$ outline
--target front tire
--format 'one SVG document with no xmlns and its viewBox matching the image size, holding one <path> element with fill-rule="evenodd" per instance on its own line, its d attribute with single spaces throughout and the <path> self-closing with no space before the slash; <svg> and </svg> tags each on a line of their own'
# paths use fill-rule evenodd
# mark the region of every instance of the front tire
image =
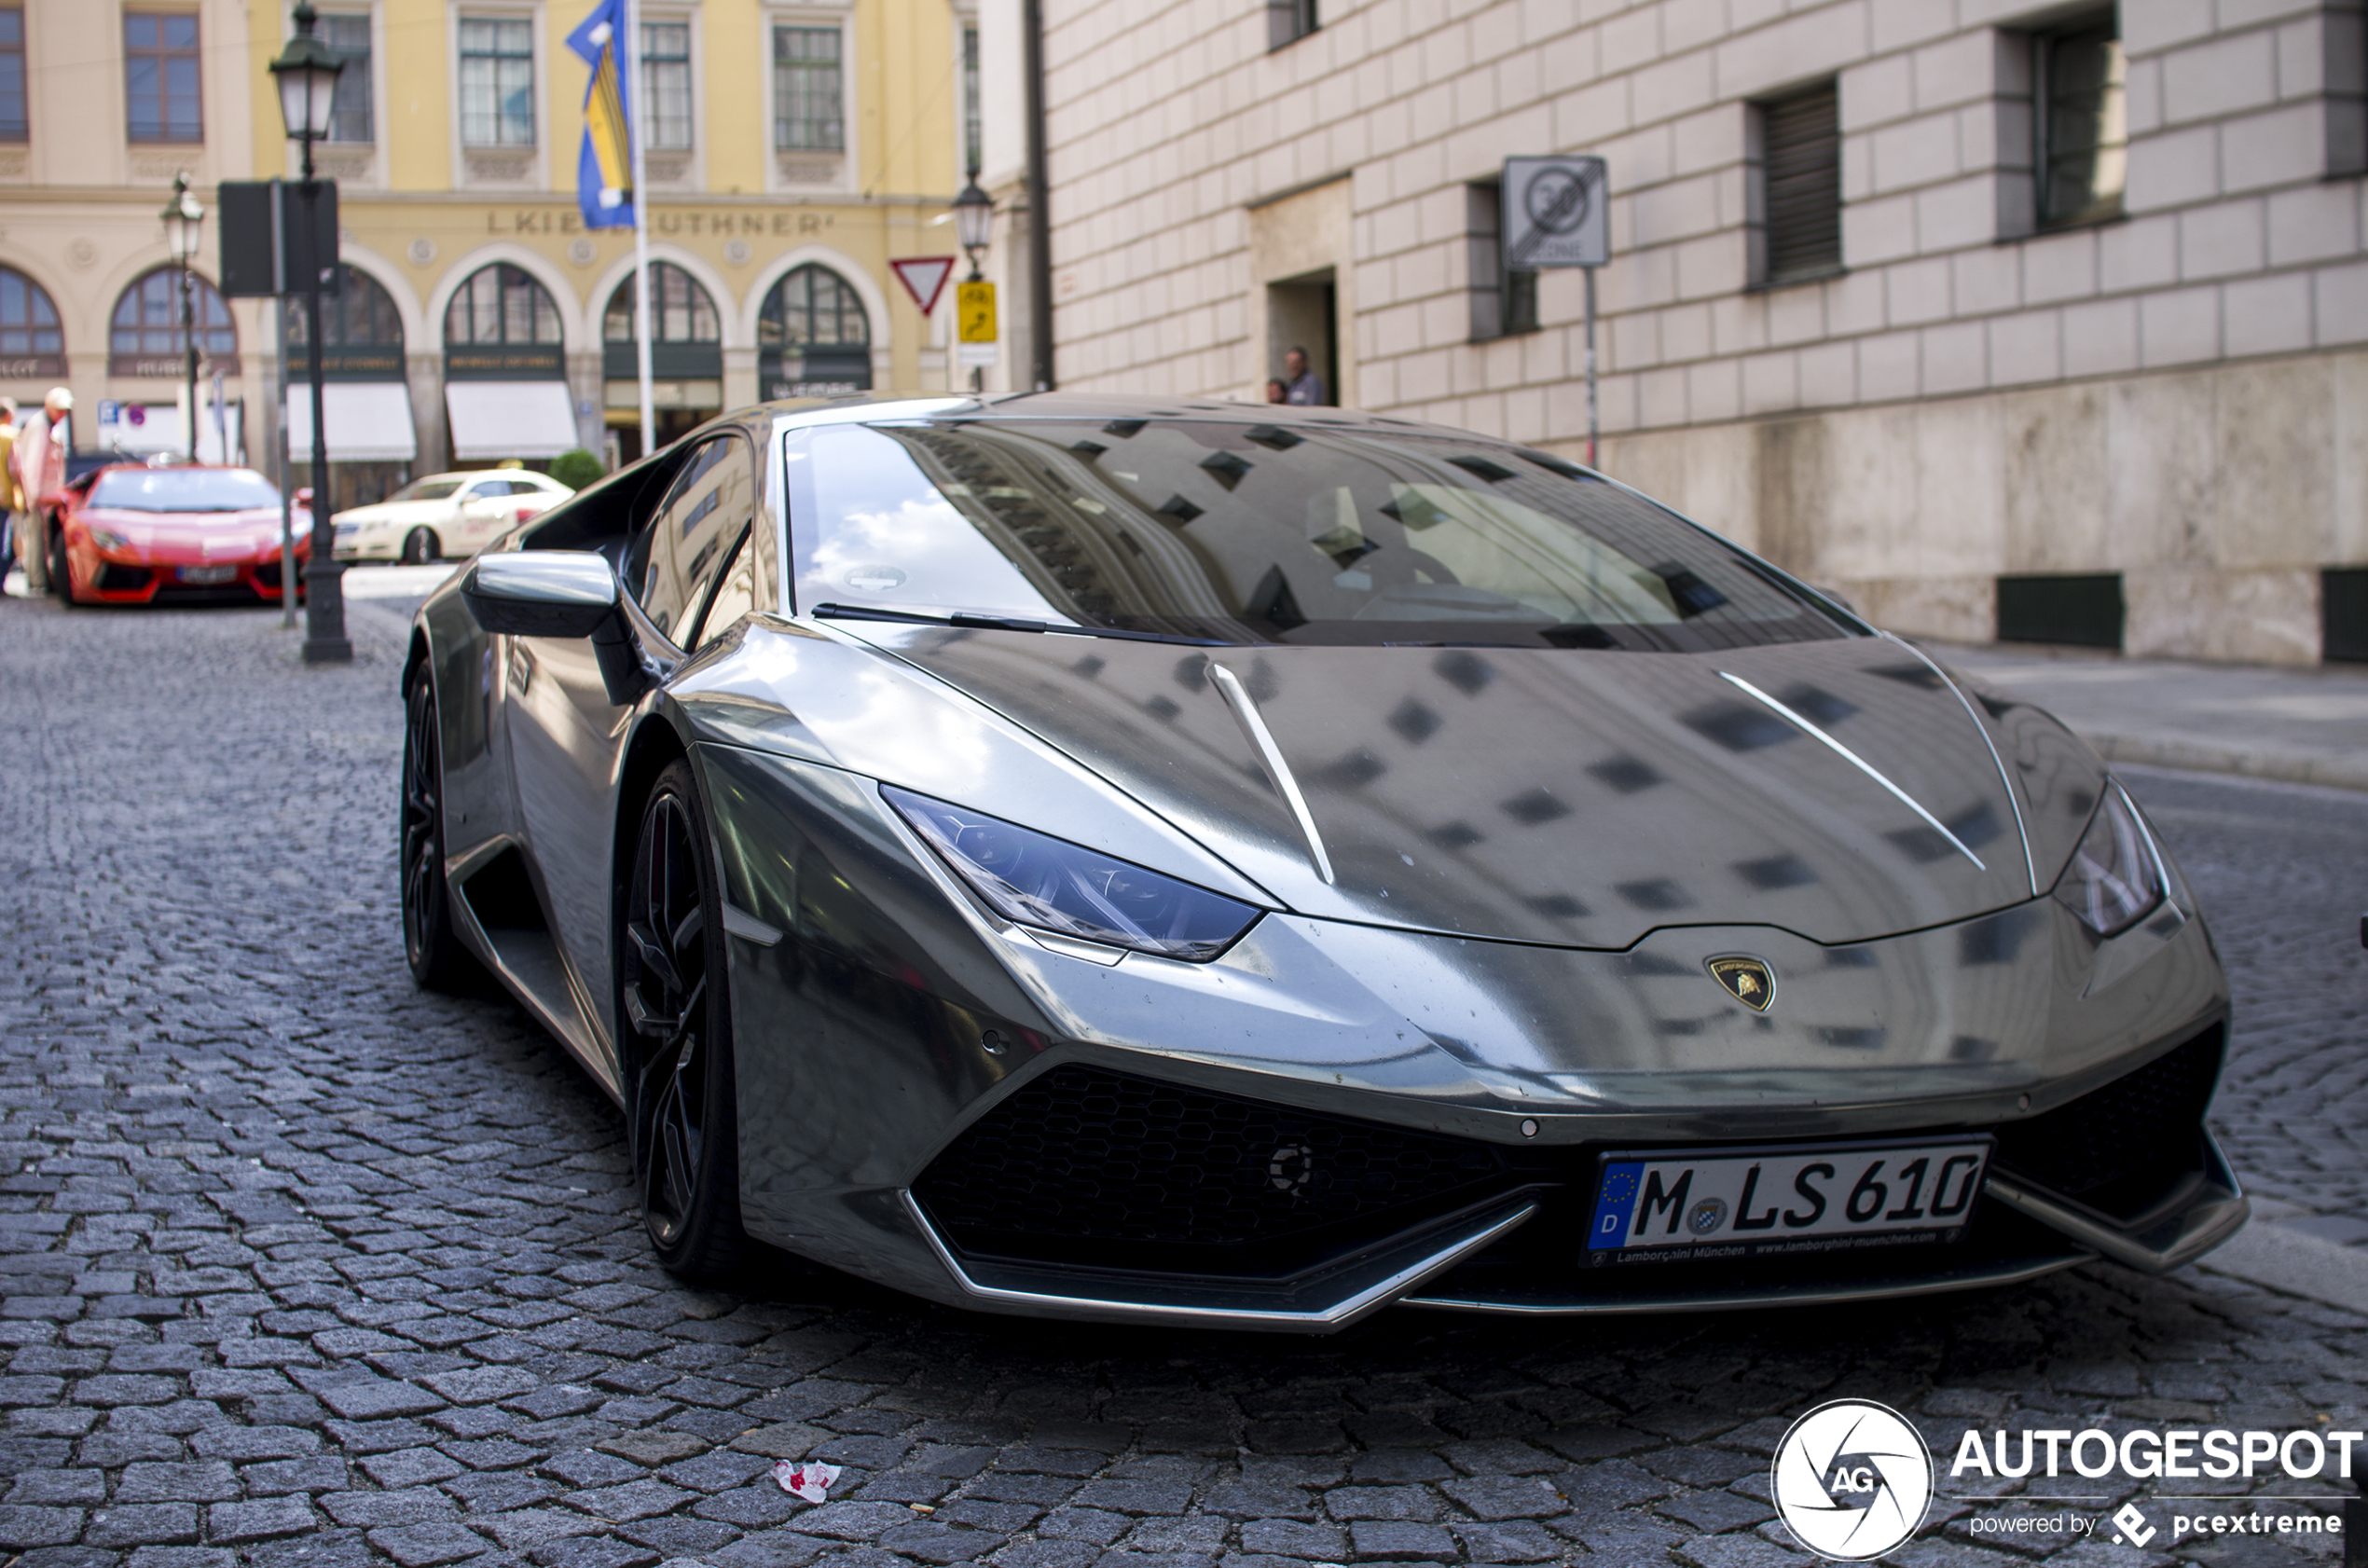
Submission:
<svg viewBox="0 0 2368 1568">
<path fill-rule="evenodd" d="M 48 526 L 47 531 L 48 540 L 46 570 L 49 579 L 49 587 L 62 605 L 71 608 L 79 606 L 72 586 L 69 558 L 62 527 Z"/>
<path fill-rule="evenodd" d="M 406 723 L 402 774 L 401 823 L 401 908 L 406 959 L 416 983 L 424 989 L 455 994 L 472 993 L 483 981 L 483 968 L 461 942 L 453 928 L 446 876 L 439 737 L 432 679 L 424 664 L 414 673 L 406 695 Z"/>
<path fill-rule="evenodd" d="M 420 565 L 429 564 L 440 558 L 441 552 L 439 537 L 430 529 L 423 526 L 415 528 L 406 536 L 401 553 L 401 559 L 406 565 Z"/>
<path fill-rule="evenodd" d="M 737 1187 L 737 1102 L 722 906 L 705 815 L 688 762 L 678 760 L 660 773 L 645 803 L 636 838 L 620 944 L 621 1013 L 628 1036 L 625 1062 L 634 1170 L 649 1237 L 661 1266 L 687 1282 L 718 1284 L 743 1272 L 752 1250 L 741 1226 Z"/>
</svg>

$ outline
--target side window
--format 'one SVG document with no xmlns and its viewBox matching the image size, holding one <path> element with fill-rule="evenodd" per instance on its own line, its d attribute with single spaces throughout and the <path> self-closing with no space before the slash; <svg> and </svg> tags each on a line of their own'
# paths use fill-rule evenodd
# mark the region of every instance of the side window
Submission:
<svg viewBox="0 0 2368 1568">
<path fill-rule="evenodd" d="M 750 527 L 753 514 L 752 468 L 745 446 L 733 435 L 715 437 L 694 453 L 647 526 L 637 535 L 626 560 L 625 585 L 654 626 L 678 641 L 694 628 L 687 625 L 696 614 L 730 548 Z"/>
<path fill-rule="evenodd" d="M 475 501 L 504 496 L 509 493 L 509 483 L 505 480 L 497 479 L 476 482 L 465 491 L 463 499 Z"/>
<path fill-rule="evenodd" d="M 743 535 L 732 555 L 698 629 L 686 645 L 694 647 L 725 632 L 745 616 L 754 612 L 754 555 L 749 535 Z"/>
</svg>

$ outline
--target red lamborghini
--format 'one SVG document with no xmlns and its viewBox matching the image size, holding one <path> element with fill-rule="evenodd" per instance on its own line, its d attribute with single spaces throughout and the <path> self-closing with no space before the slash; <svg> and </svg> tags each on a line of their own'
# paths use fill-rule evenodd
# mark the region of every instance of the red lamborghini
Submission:
<svg viewBox="0 0 2368 1568">
<path fill-rule="evenodd" d="M 282 596 L 281 496 L 277 488 L 253 469 L 118 464 L 95 471 L 44 497 L 50 522 L 48 573 L 53 590 L 69 605 L 210 601 L 278 603 Z M 298 568 L 310 557 L 310 512 L 299 501 L 293 516 Z"/>
</svg>

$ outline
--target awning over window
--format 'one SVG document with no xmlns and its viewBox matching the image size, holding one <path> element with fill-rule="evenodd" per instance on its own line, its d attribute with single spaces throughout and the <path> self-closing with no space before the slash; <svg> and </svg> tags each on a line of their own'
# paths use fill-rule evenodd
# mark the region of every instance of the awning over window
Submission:
<svg viewBox="0 0 2368 1568">
<path fill-rule="evenodd" d="M 324 408 L 330 461 L 409 461 L 417 457 L 417 443 L 407 384 L 394 381 L 331 382 L 324 385 Z M 289 391 L 286 422 L 291 461 L 300 463 L 310 461 L 312 436 L 310 388 L 299 383 Z"/>
<path fill-rule="evenodd" d="M 445 390 L 452 433 L 455 460 L 510 459 L 546 460 L 581 447 L 569 384 L 558 380 L 506 381 L 447 381 Z"/>
</svg>

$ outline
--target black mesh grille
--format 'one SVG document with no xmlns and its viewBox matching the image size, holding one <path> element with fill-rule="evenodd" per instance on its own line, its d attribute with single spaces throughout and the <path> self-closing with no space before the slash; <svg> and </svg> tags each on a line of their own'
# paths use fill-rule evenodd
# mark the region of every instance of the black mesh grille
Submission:
<svg viewBox="0 0 2368 1568">
<path fill-rule="evenodd" d="M 115 592 L 145 589 L 152 580 L 152 569 L 104 562 L 95 585 L 100 591 Z"/>
<path fill-rule="evenodd" d="M 2221 1066 L 2224 1029 L 2217 1025 L 2157 1059 L 2044 1115 L 1998 1130 L 1996 1159 L 2001 1167 L 2108 1213 L 2134 1212 L 2196 1164 L 2202 1123 Z"/>
<path fill-rule="evenodd" d="M 1490 1146 L 1302 1112 L 1081 1066 L 1066 1066 L 1028 1084 L 963 1134 L 927 1171 L 915 1190 L 956 1245 L 971 1254 L 1112 1267 L 1236 1275 L 1287 1273 L 1476 1199 L 1506 1178 L 1507 1162 Z"/>
</svg>

